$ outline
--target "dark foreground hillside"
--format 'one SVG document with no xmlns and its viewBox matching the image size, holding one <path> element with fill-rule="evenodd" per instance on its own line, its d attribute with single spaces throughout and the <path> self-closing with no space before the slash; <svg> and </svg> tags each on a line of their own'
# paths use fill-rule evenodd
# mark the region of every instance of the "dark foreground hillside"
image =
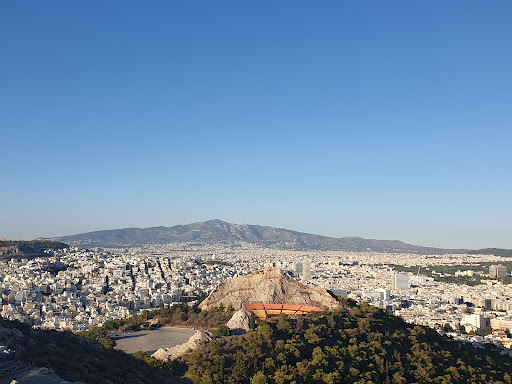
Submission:
<svg viewBox="0 0 512 384">
<path fill-rule="evenodd" d="M 410 325 L 380 309 L 364 304 L 345 311 L 314 313 L 304 317 L 290 318 L 275 318 L 260 325 L 258 330 L 241 337 L 230 337 L 214 341 L 190 354 L 184 361 L 188 364 L 188 375 L 196 383 L 248 383 L 252 378 L 252 384 L 273 383 L 349 383 L 368 384 L 375 383 L 511 383 L 512 360 L 493 351 L 484 351 L 443 337 L 431 329 Z"/>
<path fill-rule="evenodd" d="M 51 368 L 62 378 L 72 382 L 76 381 L 91 384 L 124 383 L 128 384 L 137 383 L 158 383 L 169 384 L 186 382 L 177 378 L 168 370 L 151 366 L 142 361 L 120 351 L 107 349 L 101 345 L 89 339 L 65 332 L 35 330 L 24 324 L 1 319 L 0 324 L 0 344 L 5 345 L 14 350 L 20 355 L 22 361 L 41 367 Z"/>
<path fill-rule="evenodd" d="M 473 383 L 512 384 L 512 359 L 491 349 L 481 350 L 443 337 L 431 329 L 408 324 L 384 311 L 365 303 L 358 307 L 354 302 L 345 301 L 344 309 L 332 312 L 312 313 L 306 316 L 274 318 L 259 325 L 257 329 L 243 336 L 230 336 L 216 339 L 177 361 L 165 364 L 142 352 L 136 352 L 136 358 L 119 351 L 106 349 L 93 340 L 68 333 L 36 330 L 17 322 L 0 320 L 0 343 L 16 350 L 24 361 L 31 361 L 35 366 L 51 368 L 65 380 L 87 383 L 179 383 L 186 379 L 177 378 L 172 372 L 183 374 L 198 384 L 229 383 L 275 384 L 338 383 L 376 384 L 393 383 L 399 384 L 418 383 Z M 206 318 L 228 312 L 223 310 L 195 313 L 199 309 L 183 304 L 174 309 L 150 312 L 146 315 L 163 320 L 168 310 L 169 321 L 177 317 L 183 322 L 185 317 Z M 123 327 L 138 325 L 139 316 L 129 321 L 116 324 Z M 101 335 L 115 325 L 111 323 L 94 331 Z"/>
</svg>

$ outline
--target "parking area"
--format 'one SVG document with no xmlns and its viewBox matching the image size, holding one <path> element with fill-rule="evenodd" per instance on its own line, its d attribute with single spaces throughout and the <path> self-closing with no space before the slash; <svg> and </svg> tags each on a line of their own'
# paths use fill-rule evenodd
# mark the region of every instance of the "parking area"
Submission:
<svg viewBox="0 0 512 384">
<path fill-rule="evenodd" d="M 161 348 L 169 348 L 186 342 L 186 341 L 197 331 L 189 328 L 167 327 L 163 327 L 149 331 L 141 331 L 124 333 L 118 334 L 116 341 L 117 345 L 116 348 L 130 354 L 132 354 L 137 351 L 144 351 L 151 354 Z"/>
</svg>

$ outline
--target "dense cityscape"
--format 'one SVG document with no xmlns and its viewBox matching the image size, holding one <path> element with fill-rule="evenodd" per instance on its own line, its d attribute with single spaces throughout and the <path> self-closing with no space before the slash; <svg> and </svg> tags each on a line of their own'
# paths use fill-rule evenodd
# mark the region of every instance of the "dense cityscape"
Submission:
<svg viewBox="0 0 512 384">
<path fill-rule="evenodd" d="M 92 249 L 67 248 L 60 251 L 47 251 L 43 258 L 2 261 L 0 265 L 0 288 L 2 292 L 2 317 L 27 323 L 36 328 L 76 331 L 85 330 L 109 320 L 128 317 L 149 309 L 169 307 L 176 303 L 196 301 L 210 292 L 219 284 L 233 277 L 244 275 L 268 267 L 277 267 L 307 284 L 314 284 L 329 290 L 336 295 L 390 310 L 408 322 L 428 326 L 453 337 L 477 345 L 491 343 L 511 349 L 512 313 L 512 288 L 498 279 L 507 276 L 507 258 L 488 255 L 425 255 L 393 253 L 322 251 L 303 252 L 265 248 L 252 244 L 241 242 L 229 247 L 223 244 L 200 245 L 186 244 L 148 245 L 124 248 Z M 451 274 L 435 272 L 447 267 L 457 270 L 451 276 L 479 276 L 479 284 L 473 286 L 442 281 L 440 278 Z M 414 269 L 414 272 L 404 272 L 404 268 Z"/>
</svg>

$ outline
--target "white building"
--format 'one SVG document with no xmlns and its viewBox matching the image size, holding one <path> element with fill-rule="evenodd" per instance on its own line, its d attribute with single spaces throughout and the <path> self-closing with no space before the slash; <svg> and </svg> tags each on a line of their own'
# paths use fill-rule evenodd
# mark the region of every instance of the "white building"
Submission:
<svg viewBox="0 0 512 384">
<path fill-rule="evenodd" d="M 392 290 L 403 289 L 409 289 L 410 287 L 409 275 L 405 273 L 396 273 L 393 275 L 392 284 Z"/>
</svg>

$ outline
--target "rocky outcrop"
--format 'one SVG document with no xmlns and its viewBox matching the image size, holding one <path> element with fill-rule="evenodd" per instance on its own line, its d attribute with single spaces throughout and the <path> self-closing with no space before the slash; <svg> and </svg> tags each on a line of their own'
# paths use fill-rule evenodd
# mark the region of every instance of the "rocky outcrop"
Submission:
<svg viewBox="0 0 512 384">
<path fill-rule="evenodd" d="M 32 248 L 19 246 L 12 246 L 8 247 L 0 247 L 0 258 L 7 258 L 15 256 L 24 255 L 25 253 L 30 254 L 40 254 L 40 251 Z"/>
<path fill-rule="evenodd" d="M 36 240 L 24 241 L 20 240 L 16 241 L 8 240 L 2 239 L 4 240 L 0 240 L 0 259 L 10 259 L 14 258 L 19 260 L 24 258 L 31 259 L 37 257 L 44 257 L 46 251 L 52 251 L 70 247 L 66 244 L 52 241 L 42 240 Z"/>
<path fill-rule="evenodd" d="M 250 319 L 248 314 L 243 310 L 239 310 L 232 315 L 232 318 L 225 324 L 230 328 L 233 335 L 240 335 L 245 333 L 250 330 Z"/>
<path fill-rule="evenodd" d="M 226 307 L 230 304 L 236 309 L 242 309 L 245 304 L 253 303 L 278 304 L 290 304 L 314 306 L 327 309 L 334 309 L 339 308 L 339 302 L 325 290 L 319 287 L 303 284 L 293 279 L 279 269 L 275 268 L 262 270 L 245 276 L 231 279 L 219 285 L 199 306 L 201 309 L 205 310 L 223 305 Z"/>
<path fill-rule="evenodd" d="M 211 336 L 206 332 L 201 331 L 197 331 L 188 341 L 183 344 L 170 348 L 162 348 L 157 350 L 153 355 L 156 359 L 166 362 L 171 361 L 188 353 L 194 350 L 201 345 L 208 342 L 212 340 L 212 336 Z"/>
</svg>

